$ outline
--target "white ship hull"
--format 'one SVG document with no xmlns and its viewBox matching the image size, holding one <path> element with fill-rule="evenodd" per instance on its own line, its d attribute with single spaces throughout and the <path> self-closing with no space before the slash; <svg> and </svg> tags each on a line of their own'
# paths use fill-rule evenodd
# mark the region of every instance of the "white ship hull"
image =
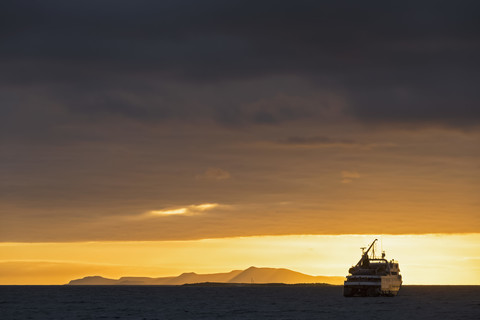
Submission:
<svg viewBox="0 0 480 320">
<path fill-rule="evenodd" d="M 400 289 L 402 283 L 401 279 L 397 276 L 388 275 L 367 279 L 369 278 L 357 279 L 349 279 L 344 282 L 344 295 L 348 297 L 351 296 L 396 296 Z"/>
</svg>

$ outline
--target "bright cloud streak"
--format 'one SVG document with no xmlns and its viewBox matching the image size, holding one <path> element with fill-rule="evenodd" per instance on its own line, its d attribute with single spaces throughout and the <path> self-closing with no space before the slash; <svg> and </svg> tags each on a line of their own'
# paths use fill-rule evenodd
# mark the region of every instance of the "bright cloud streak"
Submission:
<svg viewBox="0 0 480 320">
<path fill-rule="evenodd" d="M 150 216 L 151 215 L 192 215 L 209 210 L 213 209 L 219 206 L 219 204 L 215 203 L 204 203 L 206 204 L 192 205 L 186 207 L 174 208 L 162 210 L 155 210 L 149 211 Z"/>
<path fill-rule="evenodd" d="M 158 215 L 171 215 L 184 214 L 187 212 L 187 208 L 178 208 L 180 209 L 164 210 L 150 211 L 150 213 Z"/>
</svg>

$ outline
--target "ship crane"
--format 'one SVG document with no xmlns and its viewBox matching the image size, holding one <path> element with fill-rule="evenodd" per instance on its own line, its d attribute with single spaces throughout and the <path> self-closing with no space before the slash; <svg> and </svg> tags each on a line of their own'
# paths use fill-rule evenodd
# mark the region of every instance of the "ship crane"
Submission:
<svg viewBox="0 0 480 320">
<path fill-rule="evenodd" d="M 375 239 L 366 251 L 365 252 L 365 247 L 362 247 L 362 256 L 360 260 L 358 262 L 355 267 L 359 267 L 363 265 L 364 265 L 364 263 L 369 261 L 368 254 L 369 252 L 372 248 L 378 239 Z M 373 253 L 373 258 L 375 258 L 375 256 Z"/>
</svg>

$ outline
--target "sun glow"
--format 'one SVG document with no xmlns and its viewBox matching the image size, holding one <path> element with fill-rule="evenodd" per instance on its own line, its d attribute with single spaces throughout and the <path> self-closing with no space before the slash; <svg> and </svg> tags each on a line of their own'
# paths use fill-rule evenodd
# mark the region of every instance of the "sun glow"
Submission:
<svg viewBox="0 0 480 320">
<path fill-rule="evenodd" d="M 156 277 L 177 275 L 184 272 L 211 273 L 242 269 L 252 266 L 286 268 L 312 275 L 345 276 L 349 267 L 357 262 L 361 253 L 359 248 L 368 244 L 375 238 L 379 238 L 379 246 L 386 250 L 386 258 L 398 260 L 405 284 L 451 284 L 480 285 L 480 234 L 434 234 L 430 235 L 343 235 L 321 236 L 312 235 L 268 236 L 178 241 L 81 242 L 73 243 L 0 243 L 0 284 L 63 284 L 73 279 L 91 275 L 99 275 L 116 279 L 122 276 L 141 276 Z"/>
</svg>

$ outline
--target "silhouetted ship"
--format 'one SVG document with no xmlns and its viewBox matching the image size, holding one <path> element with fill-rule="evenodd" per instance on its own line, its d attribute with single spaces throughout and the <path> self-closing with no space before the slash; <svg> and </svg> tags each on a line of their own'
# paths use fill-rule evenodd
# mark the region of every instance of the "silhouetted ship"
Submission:
<svg viewBox="0 0 480 320">
<path fill-rule="evenodd" d="M 376 238 L 366 251 L 362 247 L 362 256 L 359 262 L 354 266 L 349 269 L 349 274 L 344 282 L 344 297 L 365 296 L 373 297 L 378 296 L 395 296 L 400 289 L 402 282 L 398 262 L 393 260 L 387 261 L 385 258 L 385 252 L 382 252 L 381 258 L 376 257 L 374 245 L 377 240 Z M 371 250 L 371 256 L 368 255 Z"/>
</svg>

